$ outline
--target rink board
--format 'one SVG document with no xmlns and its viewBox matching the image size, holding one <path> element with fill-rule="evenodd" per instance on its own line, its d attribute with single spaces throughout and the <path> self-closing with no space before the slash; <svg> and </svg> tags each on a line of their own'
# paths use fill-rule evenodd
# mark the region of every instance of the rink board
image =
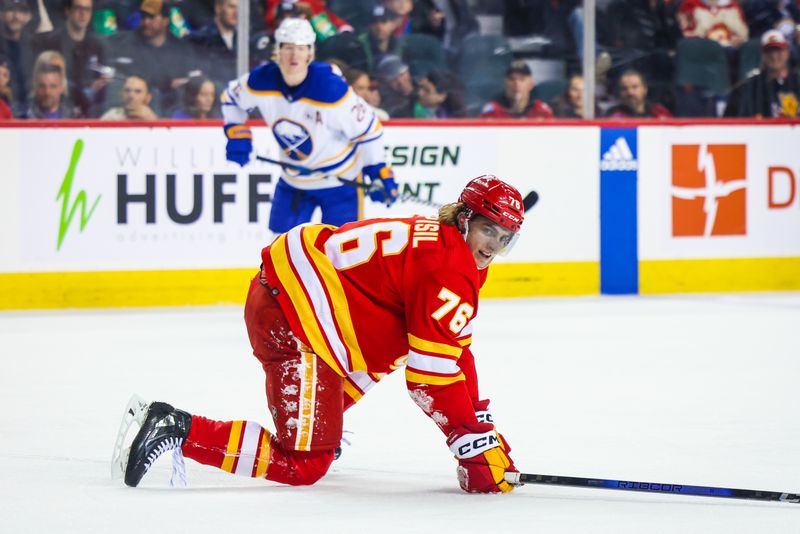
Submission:
<svg viewBox="0 0 800 534">
<path fill-rule="evenodd" d="M 496 173 L 526 193 L 536 189 L 542 200 L 527 216 L 525 230 L 511 256 L 497 260 L 482 294 L 487 297 L 598 294 L 609 279 L 624 293 L 649 293 L 800 289 L 800 154 L 790 148 L 800 146 L 800 132 L 796 125 L 676 125 L 632 127 L 621 134 L 611 124 L 567 125 L 403 124 L 387 125 L 384 138 L 387 161 L 394 166 L 406 200 L 388 209 L 368 201 L 364 203 L 364 217 L 397 216 L 436 212 L 427 204 L 451 202 L 470 178 L 483 173 Z M 0 309 L 242 303 L 249 279 L 260 264 L 259 251 L 274 237 L 266 228 L 271 196 L 280 168 L 259 161 L 242 168 L 225 161 L 224 138 L 218 126 L 79 127 L 37 128 L 28 123 L 25 128 L 0 128 L 0 156 L 4 178 L 0 183 Z M 256 153 L 277 158 L 277 147 L 266 127 L 255 127 Z M 693 227 L 677 227 L 672 223 L 676 214 L 695 222 Z M 709 176 L 716 176 L 722 187 L 709 186 Z M 697 220 L 720 219 L 720 226 Z"/>
</svg>

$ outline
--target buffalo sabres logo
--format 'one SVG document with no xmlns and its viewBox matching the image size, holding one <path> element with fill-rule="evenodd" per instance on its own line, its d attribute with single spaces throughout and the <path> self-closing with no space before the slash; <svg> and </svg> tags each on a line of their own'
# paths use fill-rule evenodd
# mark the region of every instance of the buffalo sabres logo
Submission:
<svg viewBox="0 0 800 534">
<path fill-rule="evenodd" d="M 297 161 L 306 160 L 313 150 L 313 142 L 307 129 L 301 124 L 285 119 L 280 119 L 274 123 L 272 129 L 275 137 L 285 154 L 291 159 Z"/>
</svg>

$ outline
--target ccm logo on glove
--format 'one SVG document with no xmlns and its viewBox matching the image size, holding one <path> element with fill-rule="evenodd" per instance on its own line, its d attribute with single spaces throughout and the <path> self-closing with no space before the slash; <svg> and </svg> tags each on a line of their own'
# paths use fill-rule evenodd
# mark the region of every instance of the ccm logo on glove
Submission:
<svg viewBox="0 0 800 534">
<path fill-rule="evenodd" d="M 475 456 L 500 445 L 497 434 L 493 431 L 482 434 L 469 434 L 461 436 L 453 442 L 448 444 L 451 451 L 459 458 L 470 458 Z"/>
</svg>

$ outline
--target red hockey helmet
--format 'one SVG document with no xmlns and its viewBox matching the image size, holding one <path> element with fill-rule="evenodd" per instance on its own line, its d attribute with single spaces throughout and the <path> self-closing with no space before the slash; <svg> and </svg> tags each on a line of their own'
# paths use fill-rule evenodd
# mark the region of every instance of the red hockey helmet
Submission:
<svg viewBox="0 0 800 534">
<path fill-rule="evenodd" d="M 470 181 L 466 186 L 459 197 L 459 201 L 465 204 L 473 213 L 481 215 L 515 233 L 519 232 L 524 219 L 523 200 L 518 190 L 493 175 L 482 175 Z"/>
</svg>

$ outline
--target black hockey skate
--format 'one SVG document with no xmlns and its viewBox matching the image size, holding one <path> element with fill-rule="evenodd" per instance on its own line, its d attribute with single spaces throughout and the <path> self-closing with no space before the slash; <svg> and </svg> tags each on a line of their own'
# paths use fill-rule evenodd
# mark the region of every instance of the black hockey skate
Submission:
<svg viewBox="0 0 800 534">
<path fill-rule="evenodd" d="M 136 487 L 158 457 L 166 451 L 178 449 L 175 453 L 180 455 L 180 448 L 188 435 L 191 424 L 191 415 L 166 403 L 160 402 L 153 402 L 149 406 L 142 424 L 131 445 L 127 463 L 124 474 L 124 481 L 127 486 Z"/>
</svg>

